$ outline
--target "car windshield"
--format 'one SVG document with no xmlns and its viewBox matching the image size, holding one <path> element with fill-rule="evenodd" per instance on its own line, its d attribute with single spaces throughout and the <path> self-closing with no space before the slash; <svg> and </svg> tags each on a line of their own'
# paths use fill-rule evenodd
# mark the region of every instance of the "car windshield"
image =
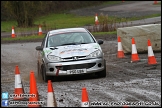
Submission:
<svg viewBox="0 0 162 108">
<path fill-rule="evenodd" d="M 50 35 L 48 38 L 47 47 L 53 47 L 66 45 L 70 45 L 83 44 L 93 43 L 95 42 L 94 40 L 89 33 L 85 32 L 67 32 L 69 33 L 65 33 Z"/>
</svg>

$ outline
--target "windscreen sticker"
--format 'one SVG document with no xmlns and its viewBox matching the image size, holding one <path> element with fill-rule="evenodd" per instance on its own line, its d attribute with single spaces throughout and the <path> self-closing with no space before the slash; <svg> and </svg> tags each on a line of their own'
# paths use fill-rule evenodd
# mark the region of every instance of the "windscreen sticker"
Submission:
<svg viewBox="0 0 162 108">
<path fill-rule="evenodd" d="M 97 44 L 96 44 L 92 47 L 97 48 L 101 47 Z"/>
<path fill-rule="evenodd" d="M 44 54 L 47 53 L 53 52 L 51 50 L 47 49 L 48 50 L 44 50 L 43 52 Z"/>
<path fill-rule="evenodd" d="M 63 48 L 67 49 L 70 48 L 68 49 L 73 48 L 80 48 L 81 45 L 69 45 L 67 46 L 66 46 Z"/>
<path fill-rule="evenodd" d="M 88 50 L 84 48 L 85 49 L 75 49 L 69 50 L 65 50 L 59 53 L 61 54 L 68 53 L 72 53 L 76 54 L 77 52 L 77 54 L 81 52 L 85 52 L 88 51 Z"/>
</svg>

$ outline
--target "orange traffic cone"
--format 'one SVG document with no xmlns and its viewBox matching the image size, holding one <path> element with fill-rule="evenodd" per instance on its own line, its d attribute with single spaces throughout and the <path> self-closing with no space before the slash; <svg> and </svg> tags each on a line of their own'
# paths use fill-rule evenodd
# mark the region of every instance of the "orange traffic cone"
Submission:
<svg viewBox="0 0 162 108">
<path fill-rule="evenodd" d="M 82 88 L 82 100 L 81 107 L 89 107 L 89 101 L 88 94 L 86 88 Z"/>
<path fill-rule="evenodd" d="M 39 26 L 39 30 L 38 35 L 42 35 L 42 29 L 40 24 Z"/>
<path fill-rule="evenodd" d="M 123 108 L 128 108 L 128 105 L 124 105 Z"/>
<path fill-rule="evenodd" d="M 25 99 L 21 96 L 20 95 L 20 94 L 24 94 L 24 90 L 21 79 L 19 69 L 19 68 L 16 64 L 15 71 L 15 87 L 14 94 L 18 96 L 16 96 L 15 95 L 14 100 L 22 100 Z"/>
<path fill-rule="evenodd" d="M 151 44 L 150 40 L 148 40 L 148 64 L 150 65 L 157 64 L 157 62 L 154 55 Z"/>
<path fill-rule="evenodd" d="M 154 4 L 157 4 L 157 2 L 158 1 L 154 0 Z"/>
<path fill-rule="evenodd" d="M 12 33 L 11 37 L 14 38 L 15 38 L 16 34 L 15 36 L 14 27 L 13 25 L 12 28 Z"/>
<path fill-rule="evenodd" d="M 33 94 L 34 96 L 33 97 L 29 97 L 29 104 L 28 104 L 28 107 L 40 107 L 40 105 L 38 103 L 34 103 L 34 102 L 38 102 L 39 101 L 38 92 L 37 90 L 36 80 L 35 80 L 34 72 L 33 71 L 30 72 L 30 94 Z M 35 101 L 33 102 L 33 101 Z M 33 103 L 32 102 L 33 102 Z"/>
<path fill-rule="evenodd" d="M 139 61 L 139 56 L 138 56 L 136 47 L 134 38 L 132 38 L 132 51 L 131 62 L 134 62 Z"/>
<path fill-rule="evenodd" d="M 48 88 L 47 101 L 47 107 L 57 107 L 57 105 L 55 97 L 53 92 L 54 92 L 52 85 L 51 80 L 48 80 Z"/>
<path fill-rule="evenodd" d="M 98 16 L 96 12 L 95 21 L 95 25 L 98 25 L 99 23 Z"/>
<path fill-rule="evenodd" d="M 117 57 L 120 58 L 124 58 L 124 54 L 121 42 L 120 36 L 118 36 L 118 52 Z"/>
</svg>

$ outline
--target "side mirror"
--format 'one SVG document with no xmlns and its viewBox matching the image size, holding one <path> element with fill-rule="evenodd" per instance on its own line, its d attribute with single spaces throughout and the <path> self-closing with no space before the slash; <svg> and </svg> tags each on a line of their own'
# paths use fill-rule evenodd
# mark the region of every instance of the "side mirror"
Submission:
<svg viewBox="0 0 162 108">
<path fill-rule="evenodd" d="M 42 50 L 44 49 L 40 46 L 38 46 L 37 45 L 36 50 Z"/>
<path fill-rule="evenodd" d="M 103 44 L 103 40 L 98 40 L 98 44 L 100 45 Z"/>
</svg>

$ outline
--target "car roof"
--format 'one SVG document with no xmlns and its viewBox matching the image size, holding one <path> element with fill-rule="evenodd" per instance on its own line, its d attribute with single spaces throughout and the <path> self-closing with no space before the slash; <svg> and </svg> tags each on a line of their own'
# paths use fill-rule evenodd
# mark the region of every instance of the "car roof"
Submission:
<svg viewBox="0 0 162 108">
<path fill-rule="evenodd" d="M 65 28 L 63 29 L 58 29 L 49 31 L 49 35 L 57 34 L 71 32 L 86 32 L 88 31 L 84 28 Z"/>
</svg>

